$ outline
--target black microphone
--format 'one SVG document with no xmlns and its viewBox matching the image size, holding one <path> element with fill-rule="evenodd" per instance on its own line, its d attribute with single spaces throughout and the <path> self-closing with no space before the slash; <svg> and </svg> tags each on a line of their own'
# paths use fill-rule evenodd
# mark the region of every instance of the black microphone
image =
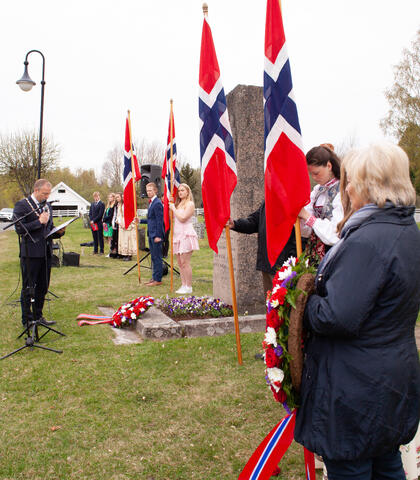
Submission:
<svg viewBox="0 0 420 480">
<path fill-rule="evenodd" d="M 39 203 L 39 208 L 43 208 L 44 207 L 48 204 L 53 204 L 51 203 L 59 202 L 59 200 L 53 200 L 49 202 L 46 200 L 44 200 Z"/>
</svg>

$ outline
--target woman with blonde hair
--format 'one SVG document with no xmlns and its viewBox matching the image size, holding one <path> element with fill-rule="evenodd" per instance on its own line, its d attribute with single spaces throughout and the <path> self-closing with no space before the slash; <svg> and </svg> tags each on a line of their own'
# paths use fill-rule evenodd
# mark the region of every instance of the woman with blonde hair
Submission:
<svg viewBox="0 0 420 480">
<path fill-rule="evenodd" d="M 420 232 L 414 219 L 415 192 L 410 180 L 408 157 L 400 147 L 390 144 L 378 144 L 349 154 L 343 159 L 348 182 L 346 188 L 353 212 L 343 227 L 340 240 L 328 251 L 318 269 L 315 283 L 316 293 L 308 299 L 304 317 L 304 325 L 310 336 L 305 345 L 305 360 L 301 389 L 301 404 L 296 417 L 295 439 L 308 449 L 322 456 L 328 471 L 328 480 L 341 480 L 352 478 L 360 480 L 405 479 L 399 449 L 400 445 L 409 443 L 415 435 L 419 421 L 420 403 L 420 370 L 414 330 L 420 306 Z"/>
<path fill-rule="evenodd" d="M 177 261 L 179 266 L 182 285 L 176 292 L 181 294 L 192 293 L 192 271 L 190 263 L 193 250 L 199 250 L 198 238 L 192 223 L 195 207 L 191 190 L 187 184 L 181 183 L 178 188 L 177 195 L 174 203 L 170 202 L 169 207 L 174 215 L 173 246 L 173 250 L 177 257 Z"/>
</svg>

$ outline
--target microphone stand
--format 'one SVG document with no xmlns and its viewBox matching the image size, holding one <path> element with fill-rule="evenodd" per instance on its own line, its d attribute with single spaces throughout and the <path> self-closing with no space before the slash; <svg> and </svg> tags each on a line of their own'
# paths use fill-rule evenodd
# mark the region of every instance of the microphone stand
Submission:
<svg viewBox="0 0 420 480">
<path fill-rule="evenodd" d="M 28 244 L 25 240 L 25 260 L 26 272 L 28 276 L 28 280 L 26 289 L 30 300 L 30 307 L 32 319 L 31 321 L 27 322 L 26 327 L 18 337 L 19 340 L 26 332 L 25 344 L 21 347 L 0 358 L 2 360 L 7 358 L 26 348 L 38 348 L 51 351 L 59 354 L 63 352 L 62 350 L 57 350 L 37 344 L 50 330 L 62 336 L 65 336 L 65 334 L 42 323 L 40 319 L 36 319 L 35 308 L 35 286 L 32 281 L 29 267 Z M 42 210 L 47 202 L 44 202 L 35 209 L 32 208 L 30 211 L 8 225 L 3 229 L 6 229 L 18 223 L 25 232 L 24 234 L 19 234 L 19 245 L 21 246 L 23 237 L 29 237 L 32 242 L 36 243 L 24 224 L 22 220 L 31 214 L 38 211 Z M 48 330 L 39 337 L 38 327 L 41 326 Z M 23 260 L 21 256 L 20 262 L 22 277 L 23 282 Z"/>
</svg>

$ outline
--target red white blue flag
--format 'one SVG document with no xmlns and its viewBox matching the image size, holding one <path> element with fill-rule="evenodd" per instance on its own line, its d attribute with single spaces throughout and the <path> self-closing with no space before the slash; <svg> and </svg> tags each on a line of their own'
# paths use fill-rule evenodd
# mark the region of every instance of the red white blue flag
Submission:
<svg viewBox="0 0 420 480">
<path fill-rule="evenodd" d="M 225 95 L 220 76 L 220 72 L 210 27 L 205 14 L 203 24 L 201 46 L 199 80 L 200 149 L 201 161 L 201 177 L 203 206 L 209 245 L 218 254 L 217 243 L 224 228 L 230 216 L 230 198 L 237 182 L 237 174 L 232 134 L 229 121 Z"/>
<path fill-rule="evenodd" d="M 264 102 L 265 136 L 265 198 L 266 212 L 267 246 L 269 262 L 273 265 L 287 242 L 299 212 L 309 201 L 310 193 L 310 185 L 298 116 L 293 90 L 290 64 L 287 52 L 286 43 L 279 0 L 267 0 L 265 41 Z"/>
<path fill-rule="evenodd" d="M 127 229 L 132 222 L 135 216 L 136 202 L 134 197 L 133 176 L 132 168 L 134 167 L 134 180 L 137 181 L 141 179 L 140 170 L 134 148 L 132 144 L 128 116 L 126 122 L 124 157 L 124 171 L 123 175 L 124 177 L 123 181 L 124 191 L 124 218 L 125 228 Z M 131 150 L 133 154 L 133 166 L 131 160 Z"/>
<path fill-rule="evenodd" d="M 162 169 L 162 178 L 164 182 L 164 215 L 165 233 L 170 227 L 169 202 L 169 196 L 171 192 L 171 138 L 172 140 L 172 160 L 173 182 L 173 197 L 175 201 L 180 181 L 180 175 L 176 165 L 177 153 L 175 135 L 174 116 L 171 108 L 171 110 L 169 122 L 167 144 L 164 161 Z M 172 123 L 172 129 L 170 128 Z"/>
</svg>

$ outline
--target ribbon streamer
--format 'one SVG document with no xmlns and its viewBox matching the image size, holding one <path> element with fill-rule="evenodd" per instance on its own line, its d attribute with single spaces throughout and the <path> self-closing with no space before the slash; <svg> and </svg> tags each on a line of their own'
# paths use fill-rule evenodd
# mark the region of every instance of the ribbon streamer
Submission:
<svg viewBox="0 0 420 480">
<path fill-rule="evenodd" d="M 296 415 L 296 409 L 281 420 L 264 439 L 255 451 L 240 474 L 237 480 L 267 480 L 271 477 L 277 466 L 293 441 Z M 304 447 L 305 470 L 306 480 L 316 480 L 315 469 L 314 454 Z"/>
<path fill-rule="evenodd" d="M 113 317 L 96 315 L 86 314 L 80 314 L 77 316 L 78 324 L 79 326 L 88 325 L 105 324 L 109 324 L 113 323 L 112 318 Z"/>
</svg>

